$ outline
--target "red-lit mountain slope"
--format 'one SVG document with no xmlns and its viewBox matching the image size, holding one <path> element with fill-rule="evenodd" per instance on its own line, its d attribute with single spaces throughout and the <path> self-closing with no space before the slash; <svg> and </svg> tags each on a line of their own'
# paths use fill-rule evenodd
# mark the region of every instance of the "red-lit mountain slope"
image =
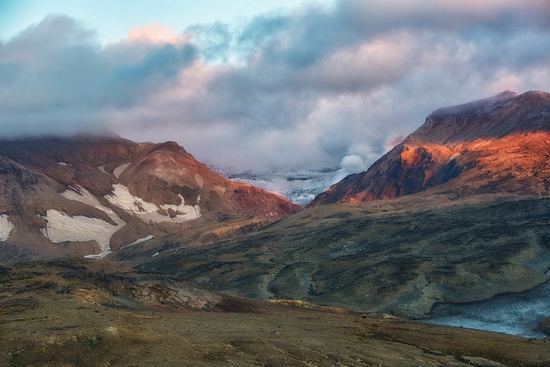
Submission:
<svg viewBox="0 0 550 367">
<path fill-rule="evenodd" d="M 372 165 L 366 172 L 348 176 L 317 197 L 309 206 L 341 202 L 354 202 L 387 199 L 412 194 L 432 188 L 447 195 L 452 199 L 477 194 L 505 192 L 539 196 L 547 196 L 550 192 L 550 93 L 531 91 L 520 95 L 510 92 L 504 92 L 491 98 L 437 110 L 428 117 L 425 123 L 402 142 Z"/>
</svg>

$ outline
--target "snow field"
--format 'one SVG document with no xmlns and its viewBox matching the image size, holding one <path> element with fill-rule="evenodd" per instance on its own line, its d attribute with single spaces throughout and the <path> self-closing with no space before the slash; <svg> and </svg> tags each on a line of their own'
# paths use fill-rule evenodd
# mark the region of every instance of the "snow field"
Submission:
<svg viewBox="0 0 550 367">
<path fill-rule="evenodd" d="M 117 225 L 113 225 L 100 219 L 83 216 L 70 216 L 57 210 L 50 209 L 45 213 L 46 227 L 42 231 L 43 235 L 54 243 L 69 241 L 85 241 L 96 240 L 101 247 L 101 253 L 94 255 L 87 255 L 86 258 L 101 258 L 111 253 L 110 242 L 112 236 L 126 224 L 113 210 L 102 205 L 97 198 L 84 188 L 78 185 L 60 194 L 68 199 L 80 202 L 98 209 L 106 213 Z M 115 184 L 113 194 L 104 196 L 109 202 L 136 216 L 144 221 L 181 223 L 201 217 L 200 208 L 196 206 L 185 205 L 184 199 L 180 194 L 181 204 L 177 205 L 163 204 L 160 208 L 167 211 L 171 210 L 177 213 L 173 218 L 158 213 L 159 207 L 129 193 L 128 188 L 120 184 Z M 13 224 L 8 219 L 8 215 L 0 215 L 0 241 L 8 240 Z M 137 244 L 152 239 L 153 234 L 135 241 L 127 246 Z M 116 174 L 120 174 L 129 165 L 124 165 L 116 168 Z"/>
<path fill-rule="evenodd" d="M 45 236 L 53 242 L 74 241 L 81 241 L 96 240 L 101 247 L 100 254 L 85 256 L 91 258 L 100 258 L 104 257 L 111 252 L 110 243 L 111 236 L 126 224 L 114 211 L 102 205 L 95 196 L 85 189 L 79 186 L 75 186 L 73 190 L 67 190 L 60 194 L 70 200 L 74 200 L 101 210 L 107 214 L 118 225 L 114 226 L 100 219 L 81 216 L 70 217 L 65 214 L 55 210 L 48 210 L 46 217 L 47 225 L 45 232 Z"/>
<path fill-rule="evenodd" d="M 158 213 L 159 207 L 155 204 L 147 202 L 142 199 L 131 194 L 126 186 L 119 184 L 115 184 L 113 194 L 104 196 L 110 203 L 119 207 L 130 213 L 135 215 L 142 220 L 146 222 L 150 221 L 158 223 L 167 222 L 181 223 L 201 217 L 199 205 L 195 206 L 185 205 L 184 199 L 180 194 L 181 204 L 177 205 L 164 204 L 160 206 L 163 210 L 172 210 L 178 214 L 172 218 L 168 216 Z"/>
<path fill-rule="evenodd" d="M 6 214 L 1 214 L 0 217 L 0 241 L 7 241 L 9 238 L 11 231 L 14 227 L 14 224 L 9 221 L 8 219 L 8 215 Z"/>
<path fill-rule="evenodd" d="M 133 242 L 129 244 L 122 247 L 122 248 L 134 245 L 145 242 L 149 240 L 154 238 L 156 236 L 152 235 L 148 235 L 148 236 L 141 238 L 140 238 Z"/>
<path fill-rule="evenodd" d="M 120 229 L 120 226 L 114 226 L 100 219 L 83 216 L 76 216 L 72 217 L 62 212 L 53 209 L 49 209 L 44 218 L 47 222 L 46 228 L 43 231 L 43 235 L 51 241 L 57 243 L 67 241 L 85 241 L 96 240 L 101 247 L 101 254 L 94 256 L 103 257 L 110 253 L 110 240 L 113 234 Z"/>
</svg>

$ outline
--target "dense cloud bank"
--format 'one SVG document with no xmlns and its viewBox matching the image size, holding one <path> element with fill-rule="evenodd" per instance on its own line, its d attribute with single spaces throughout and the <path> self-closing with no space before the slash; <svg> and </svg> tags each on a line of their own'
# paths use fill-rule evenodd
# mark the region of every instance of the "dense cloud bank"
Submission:
<svg viewBox="0 0 550 367">
<path fill-rule="evenodd" d="M 61 134 L 108 129 L 135 140 L 177 140 L 200 159 L 221 165 L 242 166 L 254 168 L 304 166 L 342 166 L 346 173 L 364 169 L 402 137 L 418 127 L 430 112 L 440 107 L 486 97 L 508 89 L 520 92 L 530 89 L 550 89 L 550 9 L 545 0 L 501 0 L 446 2 L 431 0 L 400 0 L 388 1 L 340 0 L 330 7 L 314 3 L 287 13 L 266 14 L 235 24 L 199 24 L 181 31 L 172 31 L 156 25 L 131 30 L 126 38 L 117 43 L 99 44 L 94 33 L 75 20 L 62 15 L 51 15 L 11 39 L 0 41 L 0 134 L 4 137 L 43 134 Z"/>
</svg>

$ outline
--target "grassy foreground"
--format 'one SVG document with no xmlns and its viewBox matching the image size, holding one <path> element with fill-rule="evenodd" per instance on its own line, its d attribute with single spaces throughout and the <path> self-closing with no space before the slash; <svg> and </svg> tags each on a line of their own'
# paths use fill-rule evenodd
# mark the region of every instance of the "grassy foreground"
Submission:
<svg viewBox="0 0 550 367">
<path fill-rule="evenodd" d="M 351 313 L 338 309 L 316 307 L 302 302 L 264 302 L 221 295 L 204 290 L 190 283 L 182 283 L 155 275 L 133 273 L 131 269 L 100 261 L 77 261 L 71 260 L 30 263 L 0 268 L 0 366 L 307 366 L 548 366 L 550 362 L 550 348 L 546 341 L 531 341 L 506 335 L 421 324 L 403 319 L 384 315 Z"/>
</svg>

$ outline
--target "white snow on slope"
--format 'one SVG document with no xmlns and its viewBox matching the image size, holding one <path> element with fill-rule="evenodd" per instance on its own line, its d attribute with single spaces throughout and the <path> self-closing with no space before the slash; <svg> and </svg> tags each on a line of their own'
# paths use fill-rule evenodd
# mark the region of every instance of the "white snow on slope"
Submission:
<svg viewBox="0 0 550 367">
<path fill-rule="evenodd" d="M 67 199 L 77 201 L 96 208 L 101 210 L 105 212 L 112 211 L 100 204 L 97 198 L 88 191 L 80 186 L 76 185 L 71 189 L 64 191 L 61 195 Z"/>
<path fill-rule="evenodd" d="M 15 225 L 8 220 L 8 216 L 7 214 L 4 214 L 0 215 L 0 241 L 7 241 L 9 238 L 11 231 L 14 227 L 14 226 Z"/>
<path fill-rule="evenodd" d="M 117 167 L 114 169 L 113 174 L 116 178 L 119 178 L 121 174 L 125 171 L 130 164 L 131 163 L 127 163 Z"/>
<path fill-rule="evenodd" d="M 85 189 L 78 185 L 73 188 L 77 191 L 67 190 L 60 194 L 70 200 L 74 200 L 96 208 L 104 212 L 118 225 L 124 225 L 126 224 L 114 211 L 109 208 L 102 205 L 95 196 Z"/>
<path fill-rule="evenodd" d="M 60 194 L 67 199 L 77 201 L 96 208 L 106 213 L 116 225 L 111 224 L 101 219 L 82 216 L 70 216 L 65 213 L 52 209 L 48 210 L 43 218 L 47 221 L 46 226 L 42 231 L 43 235 L 54 243 L 69 241 L 85 241 L 96 240 L 101 247 L 101 253 L 94 255 L 87 255 L 86 258 L 101 258 L 112 252 L 110 246 L 111 237 L 126 224 L 114 211 L 100 203 L 98 198 L 82 187 L 77 185 Z M 192 219 L 200 218 L 201 214 L 199 206 L 185 205 L 184 199 L 180 194 L 181 204 L 177 205 L 164 204 L 159 207 L 140 198 L 130 194 L 128 188 L 123 185 L 115 184 L 113 194 L 104 196 L 110 203 L 119 207 L 145 221 L 182 223 Z M 7 220 L 7 215 L 0 215 L 0 241 L 6 241 L 14 224 Z M 170 210 L 177 214 L 173 218 L 159 213 L 159 209 Z M 134 241 L 131 245 L 147 241 L 155 237 L 151 235 Z M 119 174 L 124 170 L 117 168 Z"/>
<path fill-rule="evenodd" d="M 68 163 L 64 162 L 60 162 L 62 161 L 56 163 L 60 164 L 58 165 L 65 166 L 70 166 Z"/>
<path fill-rule="evenodd" d="M 148 235 L 148 236 L 141 238 L 140 238 L 133 242 L 129 244 L 122 247 L 122 248 L 134 245 L 145 242 L 149 240 L 154 238 L 156 236 L 152 235 Z"/>
<path fill-rule="evenodd" d="M 106 170 L 105 169 L 105 165 L 100 166 L 96 167 L 103 173 L 107 174 Z"/>
<path fill-rule="evenodd" d="M 103 237 L 99 238 L 91 238 L 97 240 L 101 247 L 101 251 L 100 254 L 85 256 L 88 258 L 100 258 L 104 257 L 111 252 L 110 241 L 112 235 L 126 224 L 116 213 L 109 208 L 102 205 L 95 196 L 85 189 L 77 185 L 71 190 L 67 190 L 60 194 L 70 200 L 74 200 L 96 208 L 106 213 L 117 225 L 113 226 L 106 222 L 99 219 L 90 218 L 82 216 L 70 217 L 69 218 L 77 219 L 76 221 L 72 220 L 72 225 L 83 225 L 86 220 L 81 218 L 103 222 L 103 227 L 107 229 Z M 51 218 L 47 215 L 45 219 L 48 220 L 48 226 L 53 228 L 54 234 L 53 234 L 56 239 L 63 238 L 63 231 L 67 229 L 62 225 L 54 223 L 50 224 L 50 220 L 59 220 L 58 215 Z M 65 238 L 57 242 L 70 241 L 69 236 L 75 235 L 71 232 L 67 232 Z M 52 238 L 51 228 L 47 228 L 47 234 L 49 235 L 52 242 L 56 242 Z M 82 238 L 89 236 L 84 232 Z M 77 239 L 80 240 L 90 240 L 90 238 L 86 239 Z M 64 218 L 66 225 L 68 220 Z M 98 223 L 94 222 L 97 227 Z M 110 227 L 105 227 L 106 225 Z"/>
<path fill-rule="evenodd" d="M 46 228 L 42 230 L 43 235 L 51 241 L 57 243 L 67 241 L 85 241 L 96 240 L 101 247 L 101 253 L 98 255 L 90 255 L 96 257 L 103 257 L 110 253 L 110 240 L 113 234 L 119 230 L 120 226 L 114 226 L 100 219 L 83 216 L 70 216 L 62 212 L 53 209 L 49 209 L 44 218 L 47 222 Z"/>
<path fill-rule="evenodd" d="M 177 205 L 164 204 L 159 207 L 165 210 L 171 209 L 177 214 L 171 218 L 158 212 L 159 208 L 157 205 L 147 202 L 142 199 L 131 194 L 126 186 L 119 184 L 113 185 L 114 190 L 112 194 L 104 196 L 110 203 L 119 207 L 136 216 L 146 222 L 152 221 L 157 223 L 166 222 L 182 223 L 194 219 L 199 218 L 201 215 L 199 206 L 185 205 L 185 199 L 180 195 L 181 203 Z"/>
</svg>

